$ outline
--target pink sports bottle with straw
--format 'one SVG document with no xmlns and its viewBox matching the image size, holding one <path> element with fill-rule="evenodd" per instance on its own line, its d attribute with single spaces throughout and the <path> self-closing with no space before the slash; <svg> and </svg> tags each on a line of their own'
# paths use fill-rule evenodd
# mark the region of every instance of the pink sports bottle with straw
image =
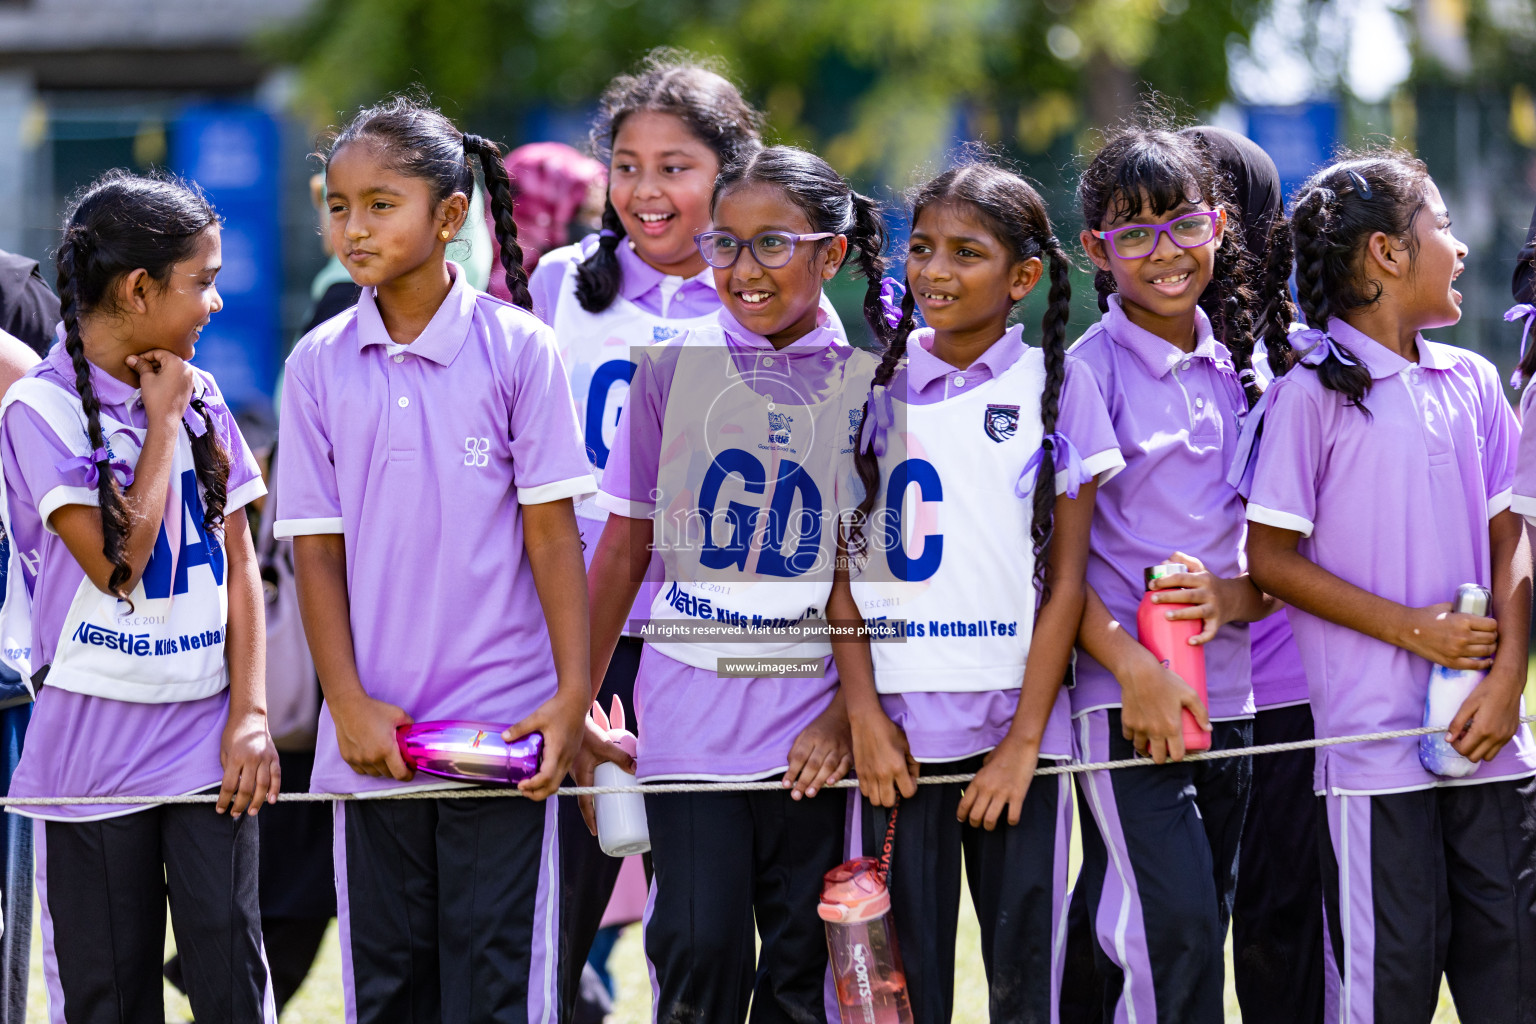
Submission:
<svg viewBox="0 0 1536 1024">
<path fill-rule="evenodd" d="M 891 900 L 880 861 L 866 857 L 847 862 L 826 873 L 818 914 L 826 923 L 829 952 L 842 1024 L 915 1024 L 890 914 Z"/>
<path fill-rule="evenodd" d="M 644 795 L 639 793 L 598 794 L 595 798 L 595 813 L 600 847 L 608 856 L 621 857 L 646 853 L 650 848 Z M 613 696 L 610 714 L 605 714 L 599 704 L 594 701 L 591 714 L 596 726 L 606 733 L 608 741 L 617 745 L 632 757 L 637 753 L 637 736 L 626 729 L 624 709 L 618 697 Z M 596 765 L 593 782 L 600 787 L 626 787 L 636 785 L 636 776 L 607 761 Z"/>
<path fill-rule="evenodd" d="M 1204 647 L 1191 645 L 1188 641 L 1202 631 L 1202 619 L 1168 620 L 1165 612 L 1187 606 L 1175 603 L 1153 603 L 1151 585 L 1154 580 L 1188 571 L 1184 563 L 1169 562 L 1147 568 L 1145 572 L 1146 590 L 1137 611 L 1138 639 L 1168 668 L 1195 690 L 1202 704 L 1208 708 Z M 1187 708 L 1182 710 L 1182 732 L 1186 752 L 1209 750 L 1211 735 L 1201 728 L 1193 714 Z"/>
<path fill-rule="evenodd" d="M 400 726 L 397 730 L 397 740 L 404 762 L 413 770 L 457 781 L 485 784 L 514 785 L 533 777 L 539 769 L 543 747 L 542 735 L 535 732 L 508 744 L 501 737 L 506 726 L 457 720 L 439 720 Z"/>
</svg>

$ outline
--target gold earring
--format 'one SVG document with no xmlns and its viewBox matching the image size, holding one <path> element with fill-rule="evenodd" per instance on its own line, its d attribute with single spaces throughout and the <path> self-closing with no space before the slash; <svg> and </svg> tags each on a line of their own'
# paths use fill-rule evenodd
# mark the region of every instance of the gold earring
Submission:
<svg viewBox="0 0 1536 1024">
<path fill-rule="evenodd" d="M 450 234 L 447 230 L 443 230 L 440 235 L 443 240 L 449 240 Z"/>
</svg>

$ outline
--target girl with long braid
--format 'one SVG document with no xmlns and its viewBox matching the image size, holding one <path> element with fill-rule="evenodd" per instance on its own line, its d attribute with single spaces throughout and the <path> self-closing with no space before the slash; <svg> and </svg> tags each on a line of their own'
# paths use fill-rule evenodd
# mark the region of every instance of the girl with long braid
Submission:
<svg viewBox="0 0 1536 1024">
<path fill-rule="evenodd" d="M 1053 940 L 1064 921 L 1072 805 L 1067 777 L 1031 785 L 1038 761 L 1072 757 L 1068 709 L 1063 687 L 1079 618 L 1095 489 L 1124 463 L 1092 375 L 1066 355 L 1069 263 L 1038 193 L 1020 177 L 982 159 L 949 170 L 915 190 L 904 295 L 894 338 L 883 355 L 863 419 L 856 467 L 862 492 L 829 603 L 829 619 L 840 624 L 904 620 L 902 642 L 837 641 L 833 645 L 850 720 L 863 806 L 863 846 L 873 848 L 897 814 L 890 868 L 891 895 L 914 1013 L 922 1021 L 947 1022 L 951 1017 L 962 861 L 980 922 L 993 1022 L 1053 1020 L 1061 976 L 1060 950 Z M 1048 272 L 1050 285 L 1038 348 L 1028 346 L 1010 314 Z M 916 785 L 920 774 L 976 773 L 971 785 Z M 929 326 L 914 327 L 918 308 Z"/>
<path fill-rule="evenodd" d="M 362 794 L 448 787 L 413 777 L 396 743 L 396 727 L 414 720 L 459 719 L 510 724 L 508 739 L 539 731 L 545 743 L 539 772 L 520 786 L 527 799 L 338 802 L 335 831 L 338 908 L 348 1020 L 357 1022 L 551 1020 L 557 1010 L 559 864 L 555 792 L 582 740 L 589 699 L 586 596 L 573 499 L 594 489 L 552 332 L 532 315 L 504 166 L 496 143 L 461 131 L 436 110 L 396 98 L 360 112 L 335 138 L 326 157 L 326 199 L 332 245 L 362 291 L 356 305 L 307 334 L 288 359 L 281 421 L 275 535 L 292 539 L 300 609 L 325 698 L 312 777 L 314 791 Z M 476 165 L 485 178 L 511 304 L 476 291 L 444 253 L 466 218 Z"/>
<path fill-rule="evenodd" d="M 1433 773 L 1421 763 L 1417 737 L 1319 748 L 1316 758 L 1329 974 L 1328 1021 L 1431 1021 L 1444 975 L 1462 1020 L 1525 1021 L 1536 1018 L 1536 798 L 1536 742 L 1522 724 L 1533 567 L 1522 521 L 1510 507 L 1520 430 L 1495 367 L 1476 353 L 1426 339 L 1421 331 L 1457 324 L 1462 312 L 1456 281 L 1469 250 L 1454 235 L 1445 202 L 1422 161 L 1386 150 L 1346 158 L 1312 175 L 1294 201 L 1297 298 L 1309 328 L 1266 344 L 1288 345 L 1301 362 L 1266 391 L 1261 434 L 1252 417 L 1244 441 L 1257 437 L 1257 457 L 1238 461 L 1232 477 L 1248 494 L 1249 556 L 1255 578 L 1289 608 L 1320 738 L 1419 727 L 1434 665 L 1487 674 L 1444 725 L 1446 741 L 1472 764 L 1456 778 Z M 1448 600 L 1467 582 L 1492 591 L 1486 615 L 1455 612 Z"/>
<path fill-rule="evenodd" d="M 36 870 L 51 1021 L 161 1021 L 165 899 L 187 968 L 187 993 L 199 1021 L 273 1022 L 275 1013 L 263 955 L 257 894 L 258 834 L 251 816 L 278 793 L 280 772 L 265 716 L 263 600 L 244 506 L 265 492 L 258 467 L 210 375 L 189 365 L 201 330 L 222 306 L 215 282 L 222 262 L 218 217 L 201 192 L 186 182 L 113 172 L 85 189 L 72 205 L 57 254 L 62 336 L 48 356 L 7 392 L 0 417 L 4 526 L 14 548 L 1 626 L 6 658 L 37 694 L 27 745 L 11 785 L 11 796 L 177 795 L 218 789 L 214 815 L 207 805 L 63 806 L 22 810 L 45 823 L 36 834 Z"/>
<path fill-rule="evenodd" d="M 821 620 L 831 588 L 837 521 L 851 507 L 838 470 L 849 456 L 875 359 L 843 341 L 822 311 L 823 285 L 850 262 L 867 281 L 864 315 L 878 337 L 888 334 L 879 297 L 886 229 L 876 203 L 853 190 L 823 159 L 799 149 L 771 146 L 724 170 L 715 185 L 711 229 L 696 238 L 700 254 L 711 267 L 722 307 L 713 323 L 643 350 L 597 501 L 609 514 L 590 568 L 593 679 L 601 680 L 655 551 L 666 579 L 641 617 L 684 633 L 674 642 L 645 644 L 635 682 L 640 780 L 781 780 L 784 791 L 647 795 L 654 878 L 644 942 L 656 985 L 655 1020 L 728 1024 L 744 1020 L 750 998 L 754 1019 L 823 1021 L 827 947 L 817 910 L 823 874 L 842 861 L 848 802 L 840 792 L 816 794 L 851 768 L 847 721 L 826 638 L 799 632 L 802 623 Z M 801 670 L 754 667 L 793 657 Z M 721 667 L 723 658 L 746 661 L 738 676 Z M 762 943 L 754 971 L 754 922 Z"/>
<path fill-rule="evenodd" d="M 1249 402 L 1259 396 L 1251 360 L 1252 297 L 1246 286 L 1248 259 L 1224 178 L 1200 141 L 1152 122 L 1117 128 L 1085 171 L 1078 190 L 1085 226 L 1080 239 L 1094 265 L 1103 317 L 1071 351 L 1091 367 L 1107 403 L 1127 469 L 1098 493 L 1087 573 L 1088 587 L 1071 700 L 1077 756 L 1090 762 L 1147 754 L 1163 767 L 1088 774 L 1079 785 L 1086 816 L 1082 875 L 1105 1018 L 1127 1013 L 1143 1021 L 1218 1022 L 1223 1019 L 1223 941 L 1230 910 L 1251 771 L 1248 757 L 1165 766 L 1184 757 L 1180 714 L 1187 709 L 1210 733 L 1214 750 L 1249 745 L 1253 710 L 1248 622 L 1262 619 L 1275 609 L 1245 573 L 1243 501 L 1225 479 Z M 1184 605 L 1164 612 L 1169 618 L 1203 620 L 1193 643 L 1204 645 L 1209 705 L 1135 639 L 1135 611 L 1147 586 L 1143 571 L 1164 562 L 1183 562 L 1188 570 L 1154 580 L 1154 603 Z"/>
</svg>

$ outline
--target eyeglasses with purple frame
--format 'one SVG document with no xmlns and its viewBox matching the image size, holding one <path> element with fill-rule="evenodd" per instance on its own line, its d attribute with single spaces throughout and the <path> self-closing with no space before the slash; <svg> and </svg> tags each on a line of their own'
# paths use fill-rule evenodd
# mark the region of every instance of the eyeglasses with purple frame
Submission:
<svg viewBox="0 0 1536 1024">
<path fill-rule="evenodd" d="M 709 266 L 718 269 L 727 269 L 735 265 L 744 250 L 750 248 L 756 261 L 764 268 L 777 269 L 786 266 L 793 256 L 796 243 L 821 240 L 836 237 L 832 232 L 800 234 L 774 230 L 761 232 L 749 239 L 741 239 L 726 231 L 712 230 L 694 235 L 694 240 L 702 257 Z"/>
<path fill-rule="evenodd" d="M 1089 230 L 1093 237 L 1106 241 L 1115 256 L 1123 260 L 1144 258 L 1155 252 L 1161 235 L 1166 234 L 1173 244 L 1182 249 L 1196 248 L 1209 242 L 1215 237 L 1218 224 L 1224 224 L 1226 211 L 1212 210 L 1186 214 L 1164 224 L 1129 224 L 1105 231 Z M 1127 232 L 1151 232 L 1146 236 L 1125 237 Z"/>
</svg>

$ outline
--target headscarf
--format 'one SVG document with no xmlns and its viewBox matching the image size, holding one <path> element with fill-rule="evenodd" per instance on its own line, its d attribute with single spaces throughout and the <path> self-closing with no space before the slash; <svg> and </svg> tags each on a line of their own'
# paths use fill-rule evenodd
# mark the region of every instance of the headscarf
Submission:
<svg viewBox="0 0 1536 1024">
<path fill-rule="evenodd" d="M 567 243 L 570 224 L 595 187 L 599 191 L 604 187 L 607 173 L 603 164 L 562 143 L 538 141 L 513 149 L 503 160 L 515 192 L 513 215 L 523 256 L 524 269 L 530 272 L 544 253 Z M 492 272 L 489 293 L 509 300 L 502 273 Z M 492 223 L 487 215 L 487 222 L 491 229 L 495 268 L 500 268 L 500 254 Z"/>
<path fill-rule="evenodd" d="M 1183 129 L 1183 135 L 1203 138 L 1220 171 L 1229 176 L 1234 200 L 1242 215 L 1244 240 L 1248 252 L 1262 260 L 1267 251 L 1270 228 L 1281 208 L 1283 200 L 1278 170 L 1272 158 L 1258 145 L 1243 135 L 1215 126 L 1203 125 Z"/>
</svg>

